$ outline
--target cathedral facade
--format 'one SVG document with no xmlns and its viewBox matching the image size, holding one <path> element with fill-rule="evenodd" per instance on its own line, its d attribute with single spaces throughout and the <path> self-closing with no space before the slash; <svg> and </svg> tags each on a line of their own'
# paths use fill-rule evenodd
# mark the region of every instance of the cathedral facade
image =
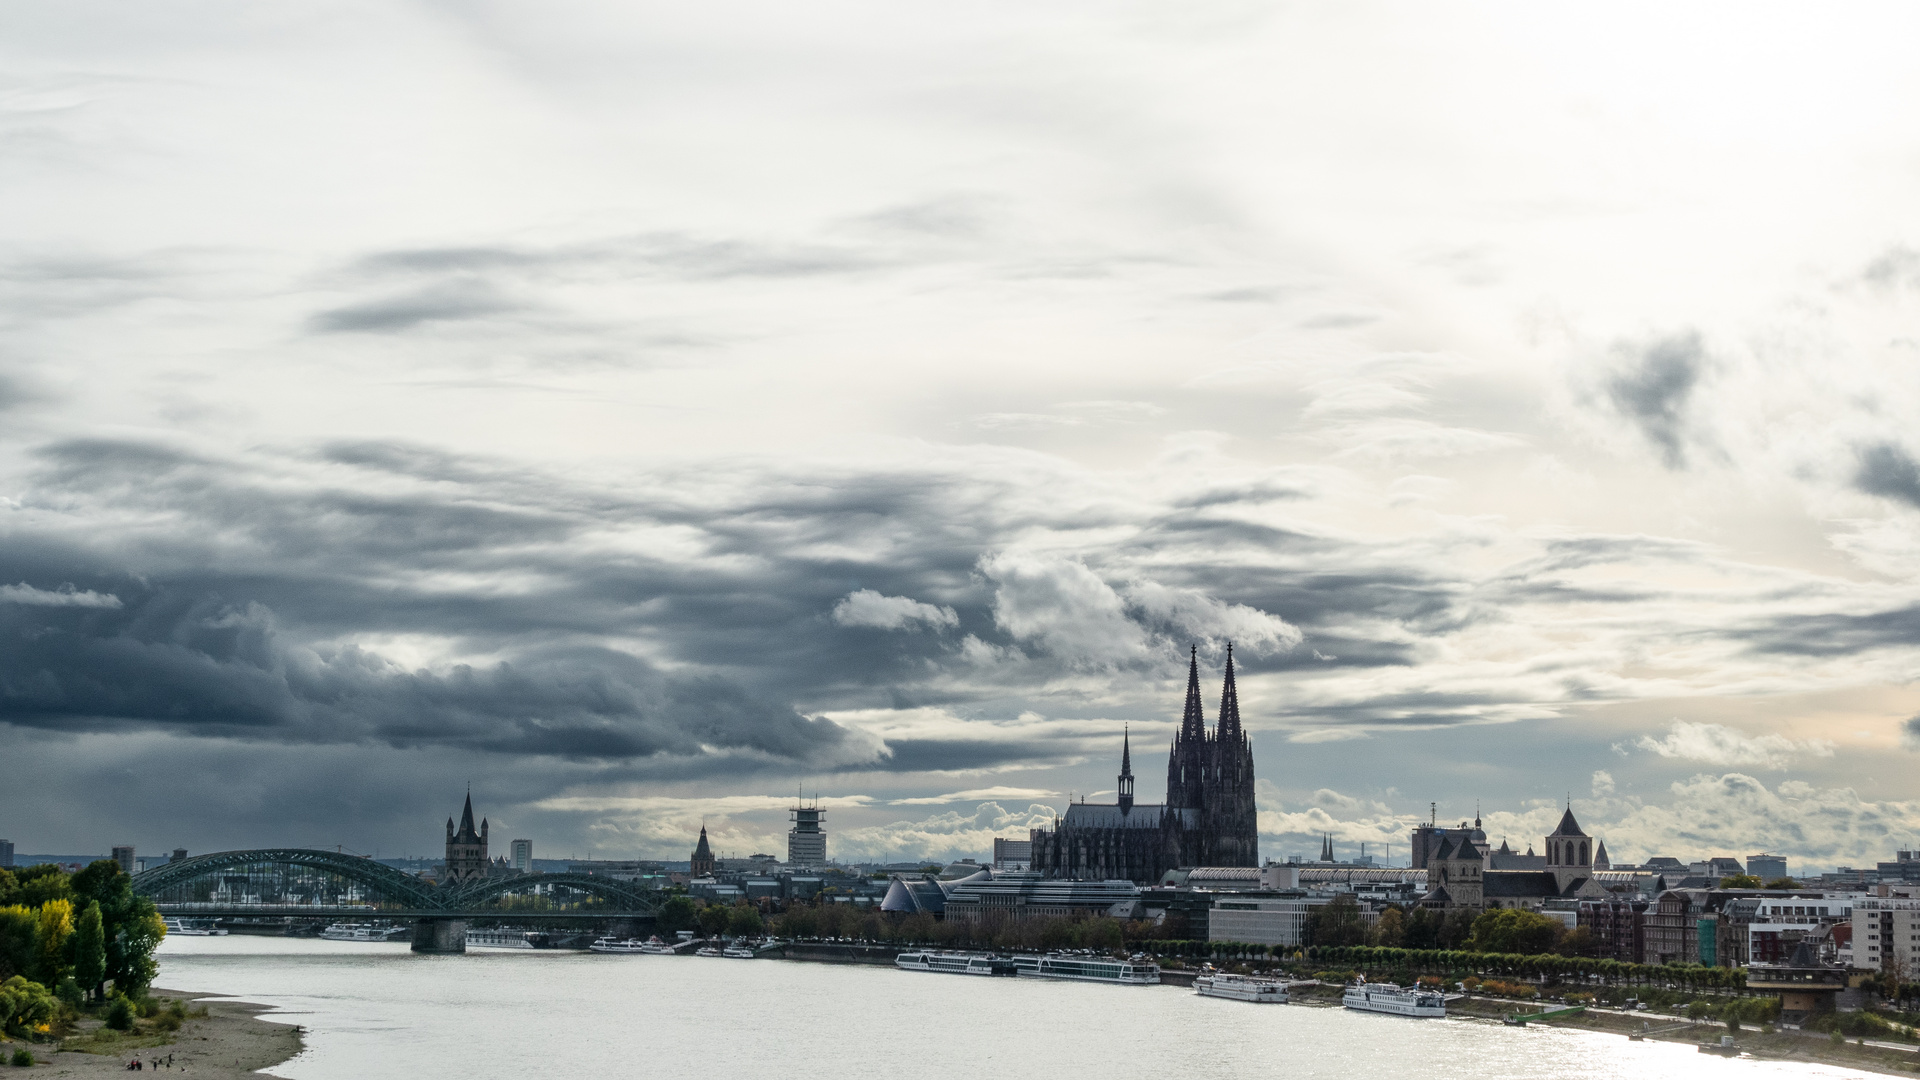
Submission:
<svg viewBox="0 0 1920 1080">
<path fill-rule="evenodd" d="M 1052 877 L 1080 880 L 1124 879 L 1142 883 L 1156 883 L 1167 870 L 1194 866 L 1255 867 L 1258 863 L 1253 757 L 1241 723 L 1231 650 L 1229 645 L 1218 724 L 1209 731 L 1201 703 L 1196 650 L 1192 653 L 1184 715 L 1169 754 L 1166 801 L 1162 804 L 1135 803 L 1129 738 L 1125 738 L 1115 804 L 1072 803 L 1051 829 L 1032 829 L 1032 869 Z"/>
</svg>

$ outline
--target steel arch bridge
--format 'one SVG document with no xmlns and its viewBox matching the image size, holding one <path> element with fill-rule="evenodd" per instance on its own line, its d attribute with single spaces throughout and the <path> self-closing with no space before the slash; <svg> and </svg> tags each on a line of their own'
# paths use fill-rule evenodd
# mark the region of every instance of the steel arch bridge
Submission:
<svg viewBox="0 0 1920 1080">
<path fill-rule="evenodd" d="M 153 899 L 163 914 L 303 915 L 377 914 L 400 918 L 446 918 L 517 915 L 551 918 L 606 918 L 654 916 L 665 895 L 595 875 L 574 873 L 527 874 L 437 887 L 369 858 L 318 849 L 271 848 L 218 852 L 164 864 L 132 876 L 133 891 Z M 166 895 L 208 877 L 262 867 L 293 868 L 333 875 L 366 891 L 360 903 L 270 903 L 257 901 L 175 901 Z M 502 909 L 497 902 L 509 893 L 559 888 L 593 896 L 603 902 L 595 907 L 562 912 Z"/>
</svg>

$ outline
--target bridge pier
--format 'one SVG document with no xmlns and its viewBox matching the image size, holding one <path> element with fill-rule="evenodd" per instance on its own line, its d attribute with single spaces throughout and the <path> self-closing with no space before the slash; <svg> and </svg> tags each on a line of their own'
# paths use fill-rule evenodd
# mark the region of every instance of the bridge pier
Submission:
<svg viewBox="0 0 1920 1080">
<path fill-rule="evenodd" d="M 467 921 L 463 919 L 437 918 L 422 918 L 415 921 L 411 948 L 413 952 L 427 954 L 463 954 L 465 949 Z"/>
</svg>

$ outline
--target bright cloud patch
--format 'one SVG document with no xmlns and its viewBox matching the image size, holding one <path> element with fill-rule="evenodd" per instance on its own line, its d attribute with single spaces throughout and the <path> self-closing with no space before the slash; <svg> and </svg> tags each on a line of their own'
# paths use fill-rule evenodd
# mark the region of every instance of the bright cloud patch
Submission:
<svg viewBox="0 0 1920 1080">
<path fill-rule="evenodd" d="M 77 590 L 71 585 L 64 585 L 58 590 L 45 590 L 22 584 L 0 586 L 0 602 L 49 607 L 75 607 L 109 609 L 122 608 L 122 602 L 117 595 Z"/>
<path fill-rule="evenodd" d="M 933 627 L 957 626 L 959 619 L 954 609 L 920 602 L 904 596 L 887 596 L 871 589 L 860 589 L 841 599 L 831 611 L 835 624 L 846 627 L 869 627 L 888 630 L 903 629 L 913 622 Z"/>
<path fill-rule="evenodd" d="M 1796 759 L 1834 756 L 1834 743 L 1821 739 L 1795 740 L 1779 735 L 1750 736 L 1723 725 L 1674 721 L 1666 737 L 1641 736 L 1633 745 L 1661 756 L 1723 766 L 1752 766 L 1778 770 L 1788 768 Z"/>
</svg>

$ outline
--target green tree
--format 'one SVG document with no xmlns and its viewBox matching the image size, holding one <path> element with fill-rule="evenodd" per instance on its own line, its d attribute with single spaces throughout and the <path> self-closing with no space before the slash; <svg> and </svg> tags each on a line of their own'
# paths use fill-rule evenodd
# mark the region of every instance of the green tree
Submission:
<svg viewBox="0 0 1920 1080">
<path fill-rule="evenodd" d="M 19 888 L 17 877 L 11 870 L 0 868 L 0 907 L 7 907 L 16 903 Z"/>
<path fill-rule="evenodd" d="M 1756 889 L 1761 887 L 1761 882 L 1759 878 L 1750 874 L 1739 874 L 1722 878 L 1719 887 L 1725 889 Z"/>
<path fill-rule="evenodd" d="M 1765 888 L 1771 890 L 1777 889 L 1786 890 L 1795 890 L 1801 887 L 1795 880 L 1789 877 L 1780 877 L 1766 883 Z"/>
<path fill-rule="evenodd" d="M 43 986 L 56 986 L 68 967 L 67 940 L 73 932 L 73 905 L 69 899 L 55 899 L 42 904 L 38 913 L 37 955 L 35 959 L 35 980 Z"/>
<path fill-rule="evenodd" d="M 760 912 L 752 906 L 741 904 L 728 910 L 726 930 L 733 937 L 748 937 L 757 936 L 763 932 L 764 924 Z"/>
<path fill-rule="evenodd" d="M 1364 943 L 1368 931 L 1361 916 L 1356 898 L 1351 893 L 1342 893 L 1335 896 L 1330 902 L 1315 909 L 1308 915 L 1303 928 L 1303 936 L 1308 944 L 1329 947 L 1351 946 Z"/>
<path fill-rule="evenodd" d="M 89 901 L 76 922 L 72 946 L 73 974 L 76 982 L 98 1000 L 102 994 L 106 970 L 106 954 L 103 923 L 98 902 Z"/>
<path fill-rule="evenodd" d="M 30 1038 L 44 1033 L 58 1011 L 59 1003 L 45 986 L 15 975 L 0 986 L 0 1029 L 13 1036 Z"/>
<path fill-rule="evenodd" d="M 1565 932 L 1564 923 L 1539 913 L 1515 908 L 1487 910 L 1474 919 L 1467 947 L 1477 952 L 1533 955 L 1550 951 Z"/>
<path fill-rule="evenodd" d="M 133 893 L 129 876 L 113 860 L 98 860 L 72 876 L 72 892 L 83 900 L 92 900 L 100 905 L 107 956 L 106 978 L 123 993 L 136 996 L 149 986 L 158 969 L 152 955 L 165 934 L 164 923 L 150 899 Z"/>
<path fill-rule="evenodd" d="M 701 908 L 698 913 L 698 924 L 703 935 L 710 937 L 724 933 L 730 920 L 728 908 L 710 904 Z"/>
<path fill-rule="evenodd" d="M 26 975 L 33 969 L 38 955 L 38 914 L 32 909 L 18 904 L 0 908 L 0 979 Z"/>
<path fill-rule="evenodd" d="M 63 899 L 71 900 L 73 895 L 67 875 L 57 864 L 45 863 L 25 868 L 16 872 L 18 883 L 17 902 L 28 907 L 39 908 L 50 900 Z"/>
<path fill-rule="evenodd" d="M 1444 949 L 1455 950 L 1462 949 L 1471 936 L 1475 915 L 1471 910 L 1464 908 L 1457 908 L 1447 912 L 1439 929 L 1440 946 Z"/>
<path fill-rule="evenodd" d="M 1399 948 L 1405 939 L 1405 924 L 1404 917 L 1398 908 L 1388 907 L 1379 917 L 1374 930 L 1374 938 L 1378 945 L 1387 948 Z"/>
<path fill-rule="evenodd" d="M 1417 907 L 1404 919 L 1403 943 L 1407 948 L 1419 950 L 1436 950 L 1439 946 L 1440 919 L 1429 908 Z"/>
<path fill-rule="evenodd" d="M 686 896 L 673 896 L 663 903 L 656 918 L 656 928 L 664 934 L 671 934 L 680 930 L 694 928 L 697 924 L 697 914 L 693 903 Z"/>
</svg>

